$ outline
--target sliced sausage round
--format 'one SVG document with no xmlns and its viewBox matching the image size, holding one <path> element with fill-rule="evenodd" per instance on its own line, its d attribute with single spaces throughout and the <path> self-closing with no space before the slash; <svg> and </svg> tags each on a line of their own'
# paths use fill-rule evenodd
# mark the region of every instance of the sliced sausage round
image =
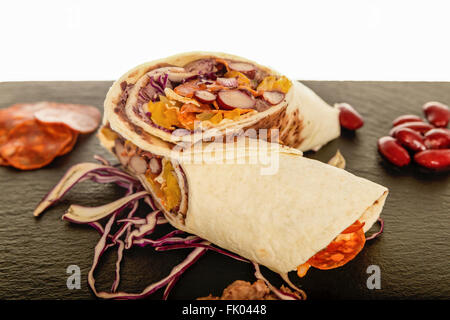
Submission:
<svg viewBox="0 0 450 320">
<path fill-rule="evenodd" d="M 256 72 L 256 68 L 252 64 L 241 62 L 232 62 L 230 63 L 229 64 L 229 68 L 232 70 L 240 72 L 246 75 L 248 78 L 253 79 L 255 78 Z"/>
<path fill-rule="evenodd" d="M 194 96 L 199 102 L 204 103 L 211 103 L 216 100 L 216 95 L 208 91 L 204 90 L 199 90 L 194 93 Z"/>
<path fill-rule="evenodd" d="M 278 91 L 265 91 L 263 94 L 263 99 L 267 102 L 272 105 L 276 105 L 282 102 L 285 96 L 286 95 L 282 92 Z"/>
<path fill-rule="evenodd" d="M 256 102 L 254 98 L 245 92 L 241 90 L 221 90 L 217 96 L 217 100 L 220 106 L 224 109 L 231 110 L 235 108 L 246 109 L 254 109 Z"/>
<path fill-rule="evenodd" d="M 215 67 L 215 63 L 214 59 L 210 58 L 206 58 L 208 59 L 201 59 L 193 61 L 185 65 L 184 68 L 187 72 L 199 74 L 204 74 L 209 73 L 214 71 Z"/>
<path fill-rule="evenodd" d="M 237 88 L 238 86 L 238 80 L 235 78 L 217 78 L 217 80 L 216 80 L 218 84 L 224 86 L 224 87 L 233 88 Z"/>
</svg>

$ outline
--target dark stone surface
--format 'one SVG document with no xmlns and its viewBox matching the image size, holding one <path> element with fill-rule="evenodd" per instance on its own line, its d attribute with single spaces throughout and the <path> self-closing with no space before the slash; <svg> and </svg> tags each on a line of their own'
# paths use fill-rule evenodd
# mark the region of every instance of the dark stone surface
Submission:
<svg viewBox="0 0 450 320">
<path fill-rule="evenodd" d="M 450 299 L 450 274 L 449 270 L 450 252 L 450 194 L 449 175 L 427 173 L 414 166 L 403 169 L 394 168 L 381 159 L 376 148 L 376 142 L 379 137 L 387 134 L 395 117 L 407 113 L 421 115 L 421 106 L 425 101 L 434 100 L 450 103 L 450 83 L 358 82 L 304 82 L 331 104 L 344 101 L 354 105 L 365 118 L 365 126 L 355 134 L 344 132 L 342 137 L 330 143 L 317 153 L 309 153 L 305 156 L 327 161 L 339 148 L 346 158 L 348 171 L 384 185 L 391 190 L 382 215 L 386 223 L 385 232 L 382 237 L 367 244 L 362 253 L 344 267 L 330 271 L 310 270 L 305 278 L 300 280 L 292 273 L 291 278 L 305 290 L 312 299 Z M 69 204 L 100 205 L 119 198 L 124 190 L 111 185 L 102 185 L 86 182 L 78 186 L 66 196 L 64 201 L 50 209 L 39 220 L 32 216 L 32 209 L 71 165 L 90 160 L 95 153 L 112 159 L 99 145 L 94 134 L 80 138 L 73 152 L 57 159 L 51 165 L 39 170 L 26 172 L 0 167 L 0 299 L 95 299 L 87 284 L 87 276 L 98 234 L 88 227 L 71 224 L 59 219 Z M 100 107 L 111 82 L 17 82 L 13 83 L 0 83 L 0 108 L 19 102 L 29 102 L 43 100 L 90 104 Z M 221 292 L 228 284 L 237 279 L 254 281 L 252 267 L 209 251 L 183 276 L 172 292 L 171 299 L 189 299 Z M 149 283 L 166 275 L 174 264 L 183 259 L 188 249 L 159 254 L 148 248 L 138 248 L 126 252 L 122 267 L 122 281 L 120 289 L 136 293 Z M 106 255 L 97 272 L 98 288 L 109 289 L 114 275 L 115 252 Z M 80 290 L 68 290 L 66 286 L 66 268 L 73 263 L 81 267 L 82 285 Z M 367 267 L 373 264 L 381 267 L 381 290 L 370 290 L 366 288 Z M 263 269 L 268 278 L 276 284 L 282 284 L 277 275 Z M 161 291 L 149 298 L 160 299 Z"/>
</svg>

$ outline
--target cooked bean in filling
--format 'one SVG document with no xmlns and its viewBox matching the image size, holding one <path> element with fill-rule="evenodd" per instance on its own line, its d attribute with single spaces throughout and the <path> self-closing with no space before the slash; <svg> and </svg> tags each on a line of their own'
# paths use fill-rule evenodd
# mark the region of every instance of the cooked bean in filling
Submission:
<svg viewBox="0 0 450 320">
<path fill-rule="evenodd" d="M 131 142 L 122 138 L 106 126 L 101 129 L 102 134 L 108 139 L 114 140 L 114 146 L 113 150 L 123 167 L 130 171 L 137 176 L 144 176 L 149 183 L 155 195 L 167 211 L 174 211 L 178 210 L 181 202 L 181 190 L 178 183 L 178 179 L 173 165 L 171 161 L 146 151 L 143 151 Z"/>
</svg>

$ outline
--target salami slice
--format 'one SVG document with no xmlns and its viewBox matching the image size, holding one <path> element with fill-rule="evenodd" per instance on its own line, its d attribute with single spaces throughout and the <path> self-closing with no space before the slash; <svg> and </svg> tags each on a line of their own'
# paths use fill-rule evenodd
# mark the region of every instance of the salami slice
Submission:
<svg viewBox="0 0 450 320">
<path fill-rule="evenodd" d="M 62 149 L 58 155 L 59 156 L 65 155 L 66 154 L 70 152 L 74 147 L 77 141 L 77 140 L 79 133 L 75 131 L 71 130 L 72 136 L 72 137 L 68 144 Z"/>
<path fill-rule="evenodd" d="M 354 224 L 345 230 L 347 233 L 342 233 L 325 248 L 308 260 L 308 263 L 313 267 L 324 270 L 336 268 L 341 266 L 352 260 L 363 248 L 365 243 L 365 237 L 363 229 L 363 223 L 356 221 Z M 351 230 L 350 227 L 356 229 L 354 232 L 349 233 L 347 232 Z"/>
<path fill-rule="evenodd" d="M 9 132 L 15 127 L 20 124 L 26 121 L 34 118 L 34 112 L 41 108 L 35 104 L 16 104 L 4 109 L 0 109 L 0 147 L 6 143 Z M 5 159 L 0 156 L 0 166 L 9 166 L 9 164 L 6 159 Z"/>
<path fill-rule="evenodd" d="M 9 133 L 6 142 L 0 148 L 0 156 L 6 160 L 13 167 L 23 170 L 30 170 L 40 168 L 50 163 L 54 158 L 60 154 L 63 150 L 72 140 L 72 132 L 70 128 L 62 124 L 40 124 L 37 120 L 33 119 L 21 123 L 13 128 Z"/>
<path fill-rule="evenodd" d="M 347 234 L 355 232 L 362 228 L 365 224 L 365 222 L 362 222 L 362 223 L 357 220 L 357 221 L 340 233 L 343 234 Z"/>
<path fill-rule="evenodd" d="M 16 104 L 5 109 L 0 109 L 0 146 L 5 142 L 8 135 L 11 130 L 16 126 L 26 121 L 34 118 L 34 113 L 43 107 L 36 104 Z"/>
<path fill-rule="evenodd" d="M 39 121 L 46 123 L 62 123 L 81 133 L 89 133 L 95 131 L 99 125 L 101 120 L 101 114 L 99 110 L 93 106 L 72 104 L 66 104 L 47 102 L 40 103 L 42 108 L 35 112 L 34 115 Z"/>
<path fill-rule="evenodd" d="M 9 163 L 4 159 L 0 156 L 0 166 L 9 166 Z"/>
</svg>

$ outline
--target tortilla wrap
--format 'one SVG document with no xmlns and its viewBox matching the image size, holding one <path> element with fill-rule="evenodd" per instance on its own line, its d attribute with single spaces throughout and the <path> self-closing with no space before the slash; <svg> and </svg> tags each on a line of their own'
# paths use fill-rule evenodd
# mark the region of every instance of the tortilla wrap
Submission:
<svg viewBox="0 0 450 320">
<path fill-rule="evenodd" d="M 106 97 L 105 103 L 104 122 L 108 121 L 112 129 L 119 132 L 125 126 L 131 131 L 139 135 L 142 130 L 165 141 L 175 143 L 182 141 L 195 141 L 213 136 L 239 133 L 251 129 L 255 129 L 258 135 L 259 129 L 279 129 L 278 140 L 285 145 L 304 151 L 309 150 L 317 150 L 322 146 L 340 135 L 339 111 L 326 103 L 310 89 L 299 82 L 292 81 L 292 85 L 282 101 L 264 111 L 258 112 L 254 110 L 232 121 L 225 119 L 215 126 L 206 121 L 194 131 L 183 130 L 182 135 L 178 132 L 156 125 L 141 108 L 140 90 L 149 84 L 150 78 L 163 74 L 181 76 L 187 72 L 182 67 L 196 60 L 213 58 L 226 59 L 230 61 L 250 63 L 263 75 L 281 76 L 277 71 L 244 58 L 224 53 L 198 52 L 192 52 L 175 55 L 167 58 L 145 63 L 136 67 L 125 74 L 112 85 Z"/>
<path fill-rule="evenodd" d="M 260 140 L 241 138 L 234 142 L 224 143 L 215 142 L 199 144 L 181 152 L 172 152 L 170 158 L 160 153 L 162 140 L 153 136 L 154 145 L 147 143 L 148 149 L 140 150 L 134 143 L 144 144 L 141 136 L 135 136 L 135 140 L 126 142 L 133 157 L 157 157 L 173 166 L 181 196 L 178 207 L 168 210 L 159 198 L 153 182 L 149 181 L 147 173 L 138 173 L 129 158 L 123 161 L 123 156 L 118 156 L 126 169 L 136 176 L 153 196 L 157 205 L 174 227 L 199 236 L 219 246 L 265 266 L 278 273 L 284 273 L 294 270 L 324 248 L 344 230 L 358 220 L 365 223 L 364 232 L 368 230 L 378 218 L 389 190 L 384 187 L 343 170 L 302 156 L 299 150 Z M 113 153 L 117 151 L 113 139 L 125 141 L 123 136 L 111 134 L 106 126 L 99 135 L 101 143 Z M 267 174 L 262 172 L 275 162 L 277 169 Z"/>
</svg>

